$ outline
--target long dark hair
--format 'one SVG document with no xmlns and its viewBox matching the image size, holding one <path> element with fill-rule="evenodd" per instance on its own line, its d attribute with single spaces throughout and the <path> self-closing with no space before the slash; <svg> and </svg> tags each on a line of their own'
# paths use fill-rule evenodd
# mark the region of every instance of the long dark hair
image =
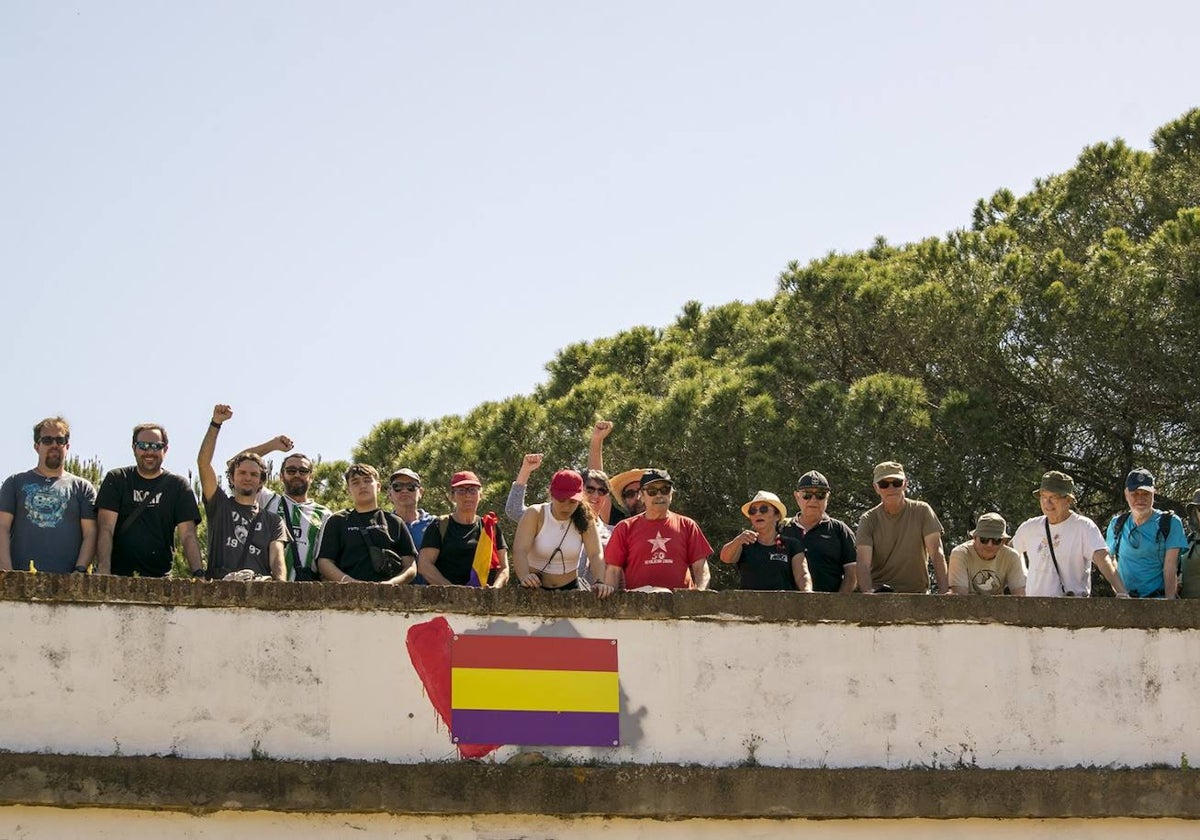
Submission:
<svg viewBox="0 0 1200 840">
<path fill-rule="evenodd" d="M 580 501 L 571 515 L 570 520 L 574 525 L 580 534 L 585 534 L 595 517 L 590 505 L 584 501 Z"/>
</svg>

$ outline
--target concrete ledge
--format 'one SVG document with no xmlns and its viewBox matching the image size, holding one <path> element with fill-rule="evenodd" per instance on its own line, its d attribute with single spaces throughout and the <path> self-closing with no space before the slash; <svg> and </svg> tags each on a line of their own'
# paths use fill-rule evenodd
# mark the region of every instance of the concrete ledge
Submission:
<svg viewBox="0 0 1200 840">
<path fill-rule="evenodd" d="M 864 596 L 733 591 L 715 592 L 621 593 L 601 602 L 591 593 L 550 593 L 513 587 L 497 590 L 478 590 L 465 587 L 393 587 L 370 584 L 305 584 L 216 582 L 202 583 L 180 580 L 0 572 L 0 601 L 34 601 L 70 604 L 132 604 L 210 608 L 243 608 L 273 610 L 365 610 L 558 617 L 583 617 L 654 620 L 673 619 L 803 623 L 836 622 L 866 625 L 970 623 L 994 623 L 1031 627 L 1166 629 L 1193 630 L 1200 626 L 1200 600 L 1150 601 L 1112 599 L 940 597 L 917 595 Z"/>
<path fill-rule="evenodd" d="M 179 759 L 156 757 L 101 757 L 0 753 L 0 806 L 105 807 L 136 810 L 301 812 L 306 813 L 381 813 L 427 815 L 507 814 L 632 817 L 661 819 L 700 818 L 1100 818 L 1113 817 L 1200 819 L 1200 772 L 1185 769 L 947 770 L 798 770 L 774 768 L 708 768 L 673 765 L 609 766 L 494 765 L 465 762 L 404 765 L 350 761 L 308 762 Z"/>
</svg>

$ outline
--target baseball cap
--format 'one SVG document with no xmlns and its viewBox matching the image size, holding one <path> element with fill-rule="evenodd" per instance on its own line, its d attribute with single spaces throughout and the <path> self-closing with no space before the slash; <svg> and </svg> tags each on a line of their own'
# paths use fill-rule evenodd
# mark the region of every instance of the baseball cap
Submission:
<svg viewBox="0 0 1200 840">
<path fill-rule="evenodd" d="M 452 489 L 462 486 L 472 486 L 481 487 L 481 483 L 475 473 L 468 471 L 460 471 L 453 474 L 450 486 Z"/>
<path fill-rule="evenodd" d="M 550 496 L 557 501 L 564 501 L 571 500 L 582 501 L 584 497 L 584 482 L 582 476 L 577 471 L 564 469 L 555 473 L 550 484 Z"/>
</svg>

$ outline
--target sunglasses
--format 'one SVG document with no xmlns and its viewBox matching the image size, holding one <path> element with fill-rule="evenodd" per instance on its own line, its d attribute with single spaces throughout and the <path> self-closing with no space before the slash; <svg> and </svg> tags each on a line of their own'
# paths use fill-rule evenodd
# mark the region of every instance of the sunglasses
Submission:
<svg viewBox="0 0 1200 840">
<path fill-rule="evenodd" d="M 158 452 L 163 450 L 166 448 L 167 444 L 163 442 L 156 442 L 138 441 L 133 445 L 140 451 L 151 451 Z"/>
<path fill-rule="evenodd" d="M 827 491 L 808 491 L 806 492 L 801 492 L 801 499 L 808 500 L 814 499 L 823 500 L 827 498 Z"/>
<path fill-rule="evenodd" d="M 668 486 L 669 487 L 653 488 L 646 488 L 641 491 L 646 495 L 652 497 L 656 497 L 662 495 L 668 495 L 672 492 L 672 488 Z"/>
<path fill-rule="evenodd" d="M 981 544 L 990 545 L 1000 545 L 1004 542 L 1003 538 L 994 538 L 980 537 L 979 540 Z"/>
<path fill-rule="evenodd" d="M 43 435 L 38 438 L 38 442 L 42 445 L 48 446 L 54 444 L 64 446 L 68 444 L 69 440 L 69 436 L 59 436 Z"/>
<path fill-rule="evenodd" d="M 403 491 L 414 492 L 419 489 L 421 485 L 416 483 L 392 482 L 390 485 L 391 490 L 395 492 L 401 492 Z"/>
<path fill-rule="evenodd" d="M 640 490 L 633 488 L 622 490 L 622 498 L 631 498 L 637 496 Z"/>
<path fill-rule="evenodd" d="M 585 492 L 590 495 L 597 495 L 605 496 L 609 494 L 609 490 L 605 487 L 589 486 L 585 486 Z"/>
<path fill-rule="evenodd" d="M 282 472 L 287 475 L 308 475 L 313 471 L 309 468 L 289 466 L 284 468 Z"/>
<path fill-rule="evenodd" d="M 767 514 L 773 510 L 772 506 L 767 504 L 755 505 L 748 506 L 747 511 L 751 515 Z"/>
<path fill-rule="evenodd" d="M 877 482 L 877 486 L 881 489 L 894 488 L 902 487 L 904 483 L 904 479 L 884 479 Z"/>
</svg>

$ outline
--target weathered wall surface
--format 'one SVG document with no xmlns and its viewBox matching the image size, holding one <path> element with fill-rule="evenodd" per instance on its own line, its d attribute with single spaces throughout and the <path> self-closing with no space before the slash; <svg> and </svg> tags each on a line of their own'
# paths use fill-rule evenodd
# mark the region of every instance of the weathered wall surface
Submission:
<svg viewBox="0 0 1200 840">
<path fill-rule="evenodd" d="M 546 748 L 546 754 L 563 760 L 732 766 L 751 761 L 778 768 L 1180 766 L 1184 754 L 1200 757 L 1200 640 L 1200 604 L 1032 599 L 888 598 L 689 593 L 659 596 L 627 595 L 610 603 L 545 593 L 394 590 L 367 586 L 208 585 L 5 574 L 0 588 L 0 748 L 18 752 L 199 757 L 350 758 L 406 763 L 455 758 L 455 749 L 426 696 L 405 644 L 409 629 L 442 616 L 456 633 L 575 636 L 618 639 L 622 746 L 611 749 Z M 495 754 L 501 761 L 518 750 L 508 745 Z"/>
</svg>

